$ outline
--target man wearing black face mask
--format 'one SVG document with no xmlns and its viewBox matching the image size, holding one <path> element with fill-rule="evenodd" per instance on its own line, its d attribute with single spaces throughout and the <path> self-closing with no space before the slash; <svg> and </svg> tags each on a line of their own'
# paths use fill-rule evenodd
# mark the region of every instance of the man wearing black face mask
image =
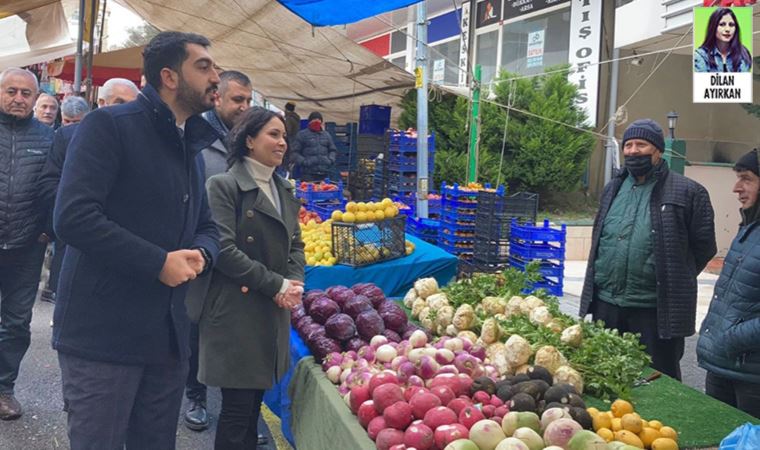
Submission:
<svg viewBox="0 0 760 450">
<path fill-rule="evenodd" d="M 684 352 L 684 338 L 695 333 L 697 277 L 717 251 L 714 229 L 714 215 L 708 194 L 703 186 L 679 174 L 669 171 L 667 162 L 663 160 L 664 142 L 662 128 L 652 119 L 635 120 L 626 130 L 623 139 L 625 165 L 605 187 L 595 221 L 591 248 L 581 300 L 580 316 L 591 313 L 595 320 L 603 320 L 608 328 L 616 328 L 621 332 L 641 333 L 640 341 L 652 359 L 652 367 L 680 381 L 680 360 Z"/>
</svg>

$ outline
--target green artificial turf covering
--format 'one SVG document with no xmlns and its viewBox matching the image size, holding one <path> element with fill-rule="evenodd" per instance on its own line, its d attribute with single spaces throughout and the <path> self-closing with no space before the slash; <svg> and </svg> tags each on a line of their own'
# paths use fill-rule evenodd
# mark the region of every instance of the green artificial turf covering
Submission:
<svg viewBox="0 0 760 450">
<path fill-rule="evenodd" d="M 633 389 L 632 402 L 637 413 L 645 420 L 660 420 L 664 425 L 672 427 L 679 432 L 679 448 L 684 449 L 714 447 L 737 427 L 747 422 L 760 425 L 760 420 L 710 397 L 671 378 L 664 375 L 649 384 Z M 585 397 L 587 407 L 595 407 L 602 411 L 610 410 L 610 403 L 591 397 Z"/>
</svg>

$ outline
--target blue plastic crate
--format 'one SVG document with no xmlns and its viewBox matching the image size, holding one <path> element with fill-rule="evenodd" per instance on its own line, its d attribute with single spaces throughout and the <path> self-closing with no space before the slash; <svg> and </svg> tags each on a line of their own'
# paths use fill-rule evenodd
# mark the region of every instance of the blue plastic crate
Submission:
<svg viewBox="0 0 760 450">
<path fill-rule="evenodd" d="M 407 223 L 408 231 L 412 234 L 419 237 L 429 237 L 437 240 L 439 225 L 440 227 L 440 221 L 432 219 L 419 218 L 410 216 L 407 216 Z"/>
<path fill-rule="evenodd" d="M 404 131 L 389 131 L 388 143 L 391 151 L 395 150 L 412 151 L 416 151 L 418 139 L 417 135 L 413 135 L 409 134 Z M 434 150 L 435 138 L 433 133 L 428 136 L 428 151 L 430 152 Z"/>
<path fill-rule="evenodd" d="M 559 246 L 546 243 L 528 243 L 516 240 L 513 238 L 510 243 L 510 251 L 512 255 L 519 257 L 524 260 L 543 259 L 551 259 L 564 261 L 565 257 L 565 249 L 564 245 Z"/>
<path fill-rule="evenodd" d="M 451 226 L 463 231 L 468 231 L 475 232 L 475 223 L 464 220 L 452 218 L 450 215 L 446 215 L 443 211 L 440 215 L 442 226 Z"/>
<path fill-rule="evenodd" d="M 360 122 L 359 129 L 359 134 L 366 135 L 376 135 L 381 136 L 385 134 L 386 130 L 390 127 L 390 121 L 369 120 L 365 120 Z"/>
<path fill-rule="evenodd" d="M 318 202 L 318 201 L 341 200 L 343 199 L 343 184 L 341 180 L 337 183 L 332 183 L 328 178 L 324 182 L 337 185 L 338 189 L 333 191 L 314 191 L 312 186 L 310 185 L 307 190 L 300 189 L 300 181 L 296 180 L 296 197 L 303 200 L 308 203 Z"/>
<path fill-rule="evenodd" d="M 360 106 L 360 121 L 369 120 L 385 120 L 390 121 L 391 113 L 391 107 L 382 105 L 371 104 Z"/>
<path fill-rule="evenodd" d="M 561 297 L 563 294 L 563 284 L 562 280 L 555 281 L 548 279 L 545 276 L 543 279 L 537 282 L 533 283 L 532 288 L 527 289 L 522 292 L 526 293 L 526 294 L 534 291 L 539 289 L 543 289 L 550 295 Z"/>
<path fill-rule="evenodd" d="M 316 202 L 312 204 L 307 205 L 306 209 L 316 212 L 319 217 L 323 220 L 328 220 L 331 216 L 333 211 L 338 210 L 344 210 L 345 206 L 345 201 L 333 201 L 329 202 Z"/>
<path fill-rule="evenodd" d="M 560 262 L 554 262 L 547 260 L 539 260 L 539 266 L 538 270 L 540 274 L 546 277 L 555 277 L 561 279 L 564 277 L 564 263 Z M 521 258 L 513 255 L 509 257 L 509 262 L 511 266 L 519 269 L 524 272 L 531 261 L 529 260 L 524 260 Z"/>
<path fill-rule="evenodd" d="M 468 213 L 467 210 L 451 210 L 447 208 L 445 204 L 444 204 L 441 211 L 441 215 L 448 220 L 453 223 L 460 222 L 465 222 L 469 225 L 475 226 L 476 222 L 475 220 L 476 216 L 474 213 Z"/>
<path fill-rule="evenodd" d="M 465 235 L 470 236 L 474 239 L 475 236 L 473 228 L 466 225 L 461 225 L 456 223 L 449 220 L 444 216 L 442 221 L 441 219 L 441 228 L 448 230 L 451 234 L 455 234 L 458 232 Z"/>
<path fill-rule="evenodd" d="M 467 244 L 473 248 L 474 248 L 475 236 L 473 235 L 457 235 L 452 233 L 451 231 L 444 227 L 439 228 L 439 238 L 447 241 L 451 243 L 460 243 Z"/>
<path fill-rule="evenodd" d="M 543 226 L 533 226 L 529 224 L 523 225 L 519 224 L 516 219 L 513 219 L 511 227 L 511 237 L 515 239 L 520 239 L 526 241 L 553 242 L 566 242 L 566 225 L 562 224 L 560 229 L 550 227 L 548 219 L 544 220 Z"/>
<path fill-rule="evenodd" d="M 449 243 L 439 238 L 437 246 L 445 251 L 454 255 L 462 255 L 460 256 L 468 255 L 472 259 L 473 249 L 468 247 L 456 247 L 454 243 Z"/>
</svg>

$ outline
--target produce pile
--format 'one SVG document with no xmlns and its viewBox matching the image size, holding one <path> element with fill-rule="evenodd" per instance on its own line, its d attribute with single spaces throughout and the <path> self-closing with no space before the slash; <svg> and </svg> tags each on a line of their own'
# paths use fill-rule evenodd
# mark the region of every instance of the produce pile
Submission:
<svg viewBox="0 0 760 450">
<path fill-rule="evenodd" d="M 386 299 L 381 289 L 372 283 L 359 283 L 350 288 L 343 286 L 330 287 L 326 291 L 318 290 L 310 290 L 304 295 L 302 304 L 291 312 L 291 324 L 305 342 L 314 356 L 319 361 L 330 353 L 345 351 L 358 351 L 367 345 L 374 336 L 381 335 L 391 342 L 397 343 L 409 338 L 414 331 L 423 330 L 419 325 L 409 322 L 405 311 L 397 303 Z"/>
<path fill-rule="evenodd" d="M 298 190 L 305 192 L 332 192 L 340 190 L 340 187 L 334 184 L 327 182 L 322 181 L 314 183 L 315 182 L 308 182 L 302 181 L 298 186 Z"/>
<path fill-rule="evenodd" d="M 438 336 L 459 336 L 486 347 L 488 362 L 496 368 L 500 376 L 524 373 L 533 365 L 545 367 L 555 378 L 574 386 L 579 393 L 586 392 L 602 399 L 629 398 L 631 387 L 651 361 L 635 335 L 606 329 L 601 322 L 593 323 L 576 319 L 560 312 L 556 299 L 538 294 L 524 297 L 519 295 L 530 282 L 535 274 L 531 269 L 526 274 L 509 268 L 502 274 L 478 274 L 467 280 L 462 280 L 440 290 L 434 278 L 419 279 L 404 298 L 404 305 L 411 310 L 411 317 Z"/>
<path fill-rule="evenodd" d="M 322 223 L 322 220 L 317 213 L 312 211 L 308 211 L 305 207 L 301 206 L 299 212 L 299 223 L 303 225 L 309 224 L 309 222 L 314 221 L 315 224 L 319 224 Z"/>
<path fill-rule="evenodd" d="M 361 223 L 379 221 L 395 217 L 399 214 L 399 209 L 390 198 L 385 198 L 378 202 L 348 202 L 345 207 L 345 211 L 336 210 L 332 212 L 331 219 L 336 222 Z"/>
</svg>

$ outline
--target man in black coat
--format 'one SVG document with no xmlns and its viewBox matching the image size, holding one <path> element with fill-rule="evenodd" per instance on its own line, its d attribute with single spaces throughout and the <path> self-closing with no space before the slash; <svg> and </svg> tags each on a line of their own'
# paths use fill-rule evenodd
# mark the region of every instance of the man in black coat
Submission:
<svg viewBox="0 0 760 450">
<path fill-rule="evenodd" d="M 53 347 L 59 352 L 64 402 L 68 415 L 68 433 L 72 449 L 93 448 L 166 449 L 175 447 L 177 419 L 187 370 L 189 321 L 184 302 L 188 281 L 210 269 L 219 250 L 218 231 L 209 211 L 204 183 L 204 167 L 199 152 L 216 138 L 211 128 L 198 114 L 212 107 L 220 77 L 208 52 L 209 41 L 201 35 L 164 31 L 153 38 L 143 51 L 145 73 L 148 82 L 136 101 L 94 111 L 83 119 L 68 148 L 54 212 L 54 232 L 68 245 L 59 281 L 53 331 Z"/>
<path fill-rule="evenodd" d="M 684 352 L 684 338 L 695 333 L 697 294 L 697 277 L 717 251 L 714 228 L 714 215 L 707 190 L 696 182 L 669 170 L 666 161 L 662 159 L 665 143 L 662 128 L 650 118 L 632 122 L 623 135 L 625 165 L 604 188 L 592 235 L 592 244 L 581 298 L 580 317 L 592 312 L 594 320 L 602 320 L 608 328 L 615 328 L 622 332 L 639 333 L 641 343 L 652 358 L 652 367 L 680 381 L 681 372 L 679 364 Z"/>
<path fill-rule="evenodd" d="M 52 229 L 52 213 L 64 163 L 67 149 L 79 125 L 78 122 L 69 125 L 65 125 L 56 130 L 53 143 L 41 173 L 39 182 L 40 194 L 40 201 L 43 217 L 47 217 L 46 233 L 55 240 L 54 253 L 50 269 L 50 276 L 48 282 L 48 288 L 42 291 L 41 299 L 54 303 L 59 273 L 65 249 L 65 245 L 60 239 L 56 239 Z M 103 106 L 110 106 L 135 100 L 140 90 L 130 80 L 119 78 L 107 80 L 102 88 L 103 92 Z"/>
<path fill-rule="evenodd" d="M 0 73 L 0 420 L 13 420 L 22 416 L 22 407 L 14 397 L 14 385 L 19 373 L 20 363 L 30 344 L 32 310 L 38 287 L 41 268 L 48 238 L 43 232 L 43 223 L 37 203 L 38 179 L 53 138 L 53 130 L 32 116 L 34 102 L 39 90 L 36 77 L 29 71 L 11 67 Z"/>
</svg>

